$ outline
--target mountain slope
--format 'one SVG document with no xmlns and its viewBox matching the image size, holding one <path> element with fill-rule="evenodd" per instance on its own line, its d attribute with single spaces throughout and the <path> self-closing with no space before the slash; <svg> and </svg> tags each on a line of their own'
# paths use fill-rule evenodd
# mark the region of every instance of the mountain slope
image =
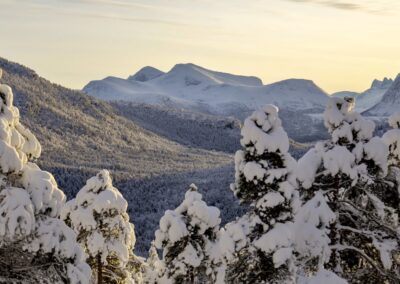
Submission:
<svg viewBox="0 0 400 284">
<path fill-rule="evenodd" d="M 177 143 L 188 146 L 198 148 L 233 153 L 240 148 L 240 123 L 237 119 L 221 117 L 164 107 L 154 106 L 147 104 L 123 103 L 112 103 L 117 113 L 131 120 L 135 123 L 150 131 Z"/>
<path fill-rule="evenodd" d="M 361 93 L 347 91 L 339 92 L 333 94 L 330 96 L 341 97 L 352 97 L 356 99 L 356 103 L 355 107 L 356 111 L 361 112 L 365 111 L 371 108 L 377 104 L 381 101 L 385 92 L 389 89 L 393 82 L 393 80 L 385 77 L 382 81 L 375 79 L 372 83 L 370 88 L 365 91 Z"/>
<path fill-rule="evenodd" d="M 127 83 L 123 78 L 118 81 L 110 82 L 109 78 L 97 81 L 92 81 L 84 87 L 84 91 L 90 95 L 104 100 L 125 101 L 163 105 L 167 103 L 192 110 L 217 114 L 235 114 L 236 109 L 248 109 L 253 110 L 266 103 L 275 103 L 282 108 L 308 110 L 318 109 L 318 111 L 324 108 L 327 100 L 327 94 L 311 81 L 292 79 L 283 81 L 268 85 L 262 85 L 262 81 L 258 78 L 235 75 L 213 71 L 191 64 L 177 64 L 168 72 L 148 81 L 132 84 Z"/>
<path fill-rule="evenodd" d="M 145 82 L 156 78 L 164 74 L 165 73 L 155 68 L 150 66 L 146 66 L 141 69 L 136 73 L 133 75 L 128 77 L 129 82 L 130 81 L 134 81 Z"/>
<path fill-rule="evenodd" d="M 350 97 L 355 98 L 360 95 L 360 93 L 349 91 L 338 91 L 340 92 L 336 92 L 330 95 L 333 97 L 337 97 L 339 98 Z"/>
<path fill-rule="evenodd" d="M 247 76 L 235 75 L 227 73 L 215 71 L 210 70 L 196 65 L 191 63 L 186 64 L 178 64 L 173 67 L 169 72 L 160 77 L 156 80 L 155 84 L 160 85 L 167 85 L 172 84 L 180 86 L 196 86 L 200 85 L 205 86 L 225 84 L 229 85 L 244 86 L 262 86 L 262 82 L 259 78 L 251 76 Z"/>
<path fill-rule="evenodd" d="M 208 191 L 204 198 L 217 202 L 221 210 L 225 212 L 224 218 L 225 222 L 238 215 L 239 204 L 232 204 L 234 197 L 228 186 L 232 179 L 229 173 L 233 173 L 232 155 L 219 152 L 202 150 L 178 144 L 142 128 L 131 120 L 118 114 L 113 106 L 105 102 L 98 100 L 80 92 L 71 90 L 52 83 L 40 77 L 33 71 L 21 65 L 0 58 L 0 67 L 3 71 L 2 83 L 8 84 L 13 88 L 15 104 L 20 110 L 22 122 L 34 133 L 42 145 L 43 151 L 39 163 L 42 168 L 53 173 L 59 185 L 70 199 L 82 187 L 87 179 L 100 169 L 106 168 L 111 171 L 116 187 L 121 189 L 126 199 L 130 201 L 128 211 L 137 231 L 137 239 L 136 252 L 140 255 L 146 255 L 155 230 L 158 225 L 159 217 L 167 210 L 181 202 L 182 193 L 190 183 L 196 182 L 202 185 L 202 191 Z M 214 175 L 219 178 L 210 178 L 210 173 Z M 144 189 L 150 192 L 143 193 Z"/>
<path fill-rule="evenodd" d="M 382 97 L 381 101 L 373 107 L 368 110 L 367 110 L 365 114 L 375 116 L 389 116 L 395 112 L 400 110 L 400 74 L 399 74 L 391 85 L 389 89 L 386 91 Z"/>
<path fill-rule="evenodd" d="M 225 165 L 231 161 L 231 157 L 225 154 L 188 148 L 168 140 L 143 129 L 131 121 L 116 114 L 110 105 L 79 92 L 70 90 L 50 82 L 40 77 L 34 71 L 4 59 L 0 59 L 0 66 L 3 70 L 3 82 L 10 85 L 15 93 L 15 103 L 20 109 L 22 120 L 38 137 L 43 146 L 43 158 L 41 159 L 46 167 L 60 166 L 65 167 L 82 167 L 95 170 L 106 168 L 111 170 L 119 177 L 139 177 L 176 172 L 209 168 L 211 163 L 218 165 Z"/>
</svg>

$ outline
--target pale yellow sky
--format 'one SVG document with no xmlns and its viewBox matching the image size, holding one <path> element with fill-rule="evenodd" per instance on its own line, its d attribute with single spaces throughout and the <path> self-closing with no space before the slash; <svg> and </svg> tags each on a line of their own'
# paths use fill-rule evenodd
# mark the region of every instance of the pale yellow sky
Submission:
<svg viewBox="0 0 400 284">
<path fill-rule="evenodd" d="M 291 78 L 311 79 L 328 92 L 343 90 L 361 91 L 368 88 L 373 78 L 393 77 L 400 72 L 400 0 L 394 0 L 214 0 L 0 0 L 0 56 L 26 65 L 34 69 L 41 75 L 53 81 L 72 88 L 82 88 L 88 81 L 112 75 L 126 78 L 147 64 L 167 72 L 174 64 L 191 62 L 210 69 L 260 77 L 266 83 Z"/>
</svg>

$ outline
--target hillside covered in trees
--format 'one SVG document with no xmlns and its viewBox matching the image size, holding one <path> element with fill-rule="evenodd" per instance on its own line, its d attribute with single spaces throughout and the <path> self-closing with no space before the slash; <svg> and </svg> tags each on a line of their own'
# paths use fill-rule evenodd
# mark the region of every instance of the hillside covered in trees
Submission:
<svg viewBox="0 0 400 284">
<path fill-rule="evenodd" d="M 0 263 L 0 283 L 219 283 L 340 283 L 400 283 L 400 112 L 394 113 L 388 119 L 390 129 L 375 137 L 375 123 L 354 110 L 354 98 L 330 98 L 323 114 L 324 122 L 331 139 L 316 143 L 302 156 L 290 154 L 290 140 L 282 125 L 277 106 L 265 105 L 246 118 L 241 129 L 240 148 L 234 155 L 234 169 L 228 166 L 230 155 L 226 153 L 188 148 L 151 133 L 122 117 L 99 117 L 110 121 L 104 127 L 119 129 L 117 123 L 129 125 L 134 130 L 132 140 L 109 140 L 114 150 L 127 144 L 139 153 L 148 151 L 154 155 L 142 156 L 135 160 L 138 170 L 131 176 L 120 169 L 99 170 L 95 167 L 85 169 L 85 154 L 75 160 L 76 152 L 72 149 L 47 163 L 60 163 L 69 157 L 76 179 L 96 171 L 79 190 L 66 186 L 70 201 L 58 186 L 50 165 L 38 161 L 53 157 L 57 152 L 46 152 L 45 148 L 62 149 L 62 143 L 51 146 L 52 140 L 41 144 L 36 135 L 64 130 L 82 143 L 90 138 L 107 138 L 115 132 L 100 131 L 93 120 L 94 132 L 87 136 L 60 123 L 57 129 L 49 119 L 54 113 L 64 117 L 63 112 L 42 103 L 36 118 L 39 126 L 30 127 L 34 119 L 22 120 L 24 114 L 14 104 L 17 94 L 7 84 L 0 84 Z M 141 160 L 157 164 L 158 155 L 162 155 L 155 173 L 167 175 L 153 185 L 155 189 L 172 175 L 176 175 L 180 191 L 165 191 L 163 198 L 154 200 L 151 187 L 139 178 L 151 178 L 140 175 Z M 136 237 L 153 239 L 147 259 L 137 256 Z M 160 207 L 142 219 L 135 217 L 135 212 L 154 209 L 153 201 Z M 151 237 L 142 231 L 147 223 L 149 233 L 154 223 L 158 226 Z M 197 164 L 184 171 L 184 157 Z M 114 170 L 123 189 L 113 185 L 112 174 Z M 175 151 L 179 153 L 164 172 L 162 166 L 175 156 Z M 200 189 L 217 183 L 225 192 L 214 188 Z M 96 157 L 102 157 L 102 151 L 101 147 L 96 149 Z M 135 210 L 127 207 L 133 199 Z M 30 101 L 25 97 L 25 112 Z M 136 231 L 137 220 L 143 228 Z M 28 72 L 34 80 L 43 80 Z M 229 187 L 226 183 L 226 177 L 231 178 Z M 61 166 L 54 166 L 54 175 Z M 111 106 L 104 104 L 104 111 Z M 182 166 L 173 170 L 175 164 Z M 158 214 L 165 207 L 163 215 Z"/>
</svg>

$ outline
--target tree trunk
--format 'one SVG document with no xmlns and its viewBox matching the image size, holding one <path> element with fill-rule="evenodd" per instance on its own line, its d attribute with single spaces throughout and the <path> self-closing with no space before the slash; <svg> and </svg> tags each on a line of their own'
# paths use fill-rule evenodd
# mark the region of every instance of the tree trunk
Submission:
<svg viewBox="0 0 400 284">
<path fill-rule="evenodd" d="M 98 254 L 97 257 L 97 282 L 98 284 L 102 284 L 103 283 L 102 266 L 101 258 L 101 254 Z"/>
<path fill-rule="evenodd" d="M 332 211 L 336 214 L 337 218 L 336 222 L 333 223 L 331 227 L 330 237 L 331 241 L 331 246 L 335 246 L 340 244 L 340 233 L 338 228 L 340 224 L 339 215 L 340 217 L 339 210 L 339 205 L 338 207 L 339 200 L 340 178 L 336 177 L 335 177 L 335 184 L 332 201 L 330 205 Z M 339 274 L 342 272 L 341 265 L 340 252 L 336 249 L 332 249 L 331 262 L 331 268 L 334 272 Z"/>
</svg>

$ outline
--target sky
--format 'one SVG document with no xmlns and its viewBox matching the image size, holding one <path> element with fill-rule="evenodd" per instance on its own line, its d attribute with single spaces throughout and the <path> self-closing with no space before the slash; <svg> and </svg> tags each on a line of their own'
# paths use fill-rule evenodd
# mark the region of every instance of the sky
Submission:
<svg viewBox="0 0 400 284">
<path fill-rule="evenodd" d="M 327 92 L 347 90 L 360 91 L 367 89 L 374 78 L 395 77 L 400 71 L 400 0 L 181 0 L 0 0 L 0 56 L 30 67 L 43 77 L 70 88 L 80 89 L 90 81 L 111 75 L 125 78 L 145 66 L 152 66 L 166 72 L 178 63 L 193 63 L 209 69 L 244 75 L 258 76 L 265 84 L 291 78 L 311 79 Z"/>
</svg>

